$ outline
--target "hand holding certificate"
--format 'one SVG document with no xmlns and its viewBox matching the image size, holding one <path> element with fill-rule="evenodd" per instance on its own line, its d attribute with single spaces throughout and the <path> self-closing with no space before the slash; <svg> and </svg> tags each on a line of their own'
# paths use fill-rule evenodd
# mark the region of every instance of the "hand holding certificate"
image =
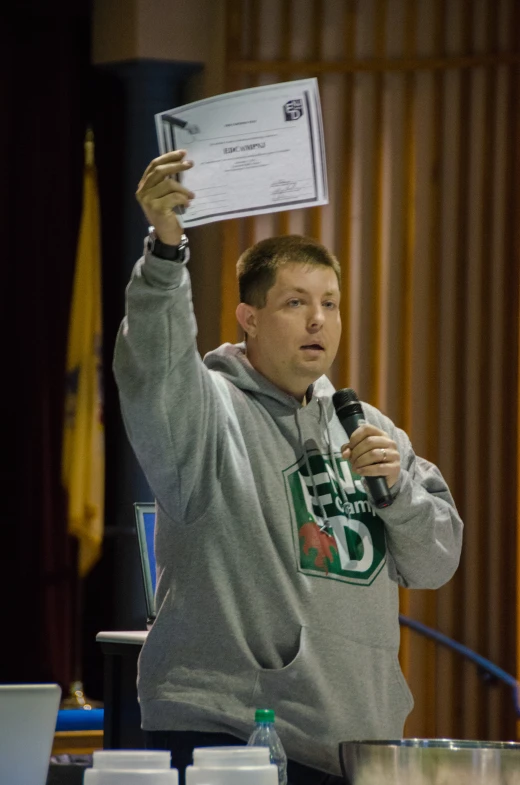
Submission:
<svg viewBox="0 0 520 785">
<path fill-rule="evenodd" d="M 317 81 L 312 78 L 233 92 L 179 107 L 155 116 L 157 133 L 161 155 L 182 148 L 195 166 L 176 174 L 183 187 L 196 194 L 196 199 L 188 206 L 183 208 L 183 225 L 189 227 L 225 219 L 326 204 L 328 197 L 322 123 Z"/>
<path fill-rule="evenodd" d="M 152 161 L 145 170 L 137 188 L 136 197 L 150 225 L 154 227 L 157 236 L 162 243 L 175 247 L 179 244 L 182 238 L 182 229 L 175 211 L 180 208 L 185 209 L 195 195 L 178 182 L 180 174 L 190 168 L 193 164 L 185 158 L 185 151 L 181 150 L 167 153 Z"/>
</svg>

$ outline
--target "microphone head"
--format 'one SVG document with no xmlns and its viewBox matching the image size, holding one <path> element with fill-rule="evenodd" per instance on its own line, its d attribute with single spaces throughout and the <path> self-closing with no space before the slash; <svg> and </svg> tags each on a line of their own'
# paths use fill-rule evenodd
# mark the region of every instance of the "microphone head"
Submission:
<svg viewBox="0 0 520 785">
<path fill-rule="evenodd" d="M 342 407 L 348 403 L 356 402 L 360 401 L 355 391 L 351 388 L 345 388 L 335 392 L 332 397 L 333 404 L 335 408 L 336 412 Z"/>
</svg>

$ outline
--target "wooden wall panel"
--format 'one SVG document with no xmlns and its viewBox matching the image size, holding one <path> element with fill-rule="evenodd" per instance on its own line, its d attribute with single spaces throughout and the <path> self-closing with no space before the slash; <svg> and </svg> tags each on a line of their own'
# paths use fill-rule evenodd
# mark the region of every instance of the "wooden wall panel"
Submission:
<svg viewBox="0 0 520 785">
<path fill-rule="evenodd" d="M 316 236 L 336 252 L 343 271 L 343 336 L 330 379 L 338 386 L 352 386 L 409 432 L 418 453 L 440 465 L 467 524 L 462 562 L 454 580 L 437 592 L 402 592 L 402 610 L 478 650 L 510 672 L 515 670 L 517 588 L 518 426 L 518 331 L 520 140 L 519 111 L 520 3 L 513 0 L 318 0 L 229 0 L 228 89 L 317 75 L 322 99 L 331 201 L 326 207 L 224 223 L 222 338 L 234 341 L 236 294 L 231 281 L 237 254 L 249 243 L 269 235 L 296 232 Z M 510 694 L 503 688 L 486 688 L 473 666 L 403 630 L 401 661 L 417 702 L 406 726 L 406 735 L 493 738 L 512 738 L 516 731 Z"/>
</svg>

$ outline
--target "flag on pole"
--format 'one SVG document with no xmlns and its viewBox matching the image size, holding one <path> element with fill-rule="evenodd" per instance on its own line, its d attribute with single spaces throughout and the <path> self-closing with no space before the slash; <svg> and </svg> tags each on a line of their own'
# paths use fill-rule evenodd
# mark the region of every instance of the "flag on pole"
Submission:
<svg viewBox="0 0 520 785">
<path fill-rule="evenodd" d="M 103 405 L 100 234 L 99 205 L 95 164 L 93 135 L 89 130 L 85 143 L 85 159 L 82 215 L 77 249 L 75 274 L 70 318 L 66 373 L 65 407 L 62 462 L 62 481 L 68 496 L 68 531 L 79 540 L 79 576 L 85 576 L 100 557 L 104 522 L 104 475 L 105 471 Z"/>
</svg>

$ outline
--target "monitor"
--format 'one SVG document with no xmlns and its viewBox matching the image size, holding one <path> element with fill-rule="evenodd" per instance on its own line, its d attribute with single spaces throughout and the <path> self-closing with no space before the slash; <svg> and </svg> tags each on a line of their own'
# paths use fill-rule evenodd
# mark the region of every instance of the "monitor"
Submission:
<svg viewBox="0 0 520 785">
<path fill-rule="evenodd" d="M 155 503 L 135 503 L 134 505 L 143 579 L 147 614 L 147 623 L 152 624 L 155 618 L 156 566 L 154 548 L 155 508 Z"/>
</svg>

